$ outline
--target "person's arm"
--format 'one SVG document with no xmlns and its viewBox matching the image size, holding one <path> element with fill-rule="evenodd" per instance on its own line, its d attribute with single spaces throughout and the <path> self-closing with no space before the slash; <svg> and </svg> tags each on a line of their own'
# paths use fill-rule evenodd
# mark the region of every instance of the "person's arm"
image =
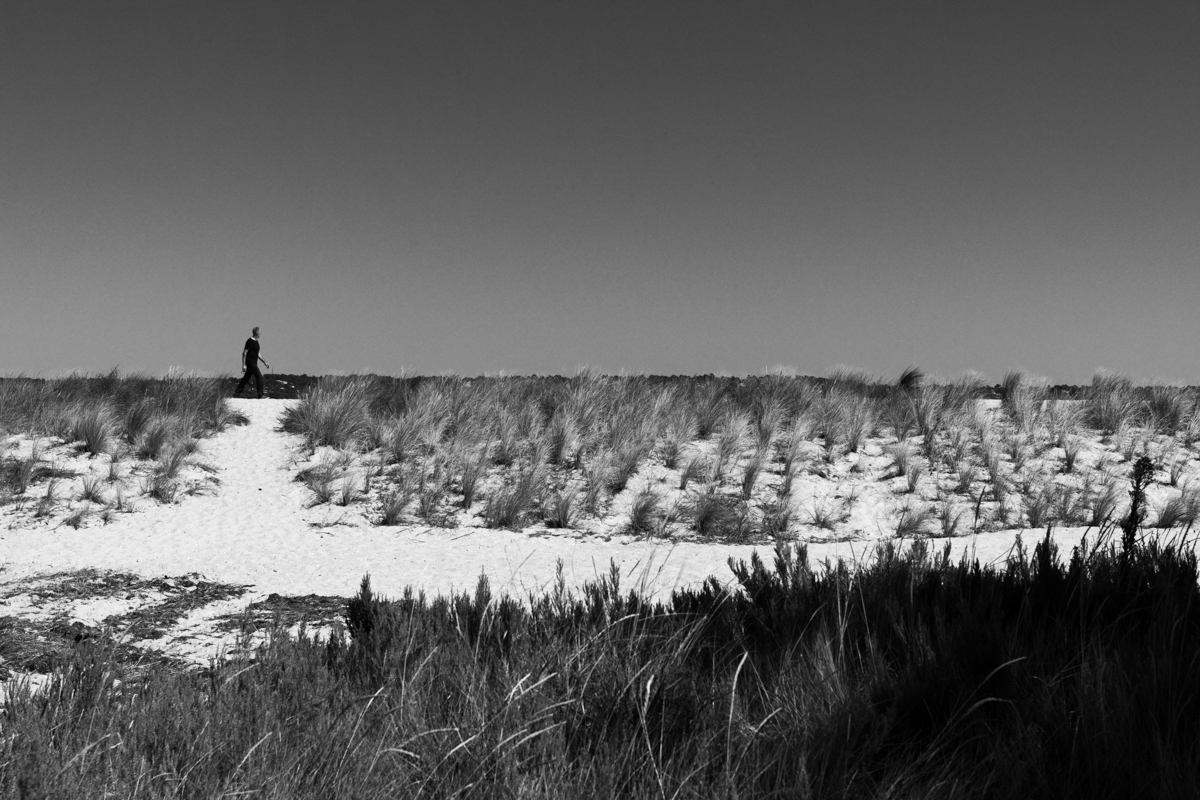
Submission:
<svg viewBox="0 0 1200 800">
<path fill-rule="evenodd" d="M 244 347 L 241 357 L 242 370 L 244 371 L 246 368 L 246 360 L 247 348 Z"/>
<path fill-rule="evenodd" d="M 270 365 L 259 355 L 258 360 L 262 362 L 268 369 L 271 369 Z"/>
</svg>

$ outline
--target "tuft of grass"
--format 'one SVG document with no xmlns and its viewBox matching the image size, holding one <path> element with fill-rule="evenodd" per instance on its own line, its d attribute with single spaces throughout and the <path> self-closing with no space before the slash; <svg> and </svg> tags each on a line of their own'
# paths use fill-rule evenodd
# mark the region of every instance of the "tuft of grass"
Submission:
<svg viewBox="0 0 1200 800">
<path fill-rule="evenodd" d="M 925 466 L 920 462 L 914 460 L 907 468 L 905 474 L 905 486 L 907 494 L 917 494 L 920 487 L 921 480 L 925 475 Z"/>
<path fill-rule="evenodd" d="M 404 512 L 412 499 L 413 493 L 413 488 L 402 476 L 400 481 L 391 488 L 380 495 L 380 517 L 377 524 L 381 526 L 395 526 L 401 523 Z"/>
<path fill-rule="evenodd" d="M 366 435 L 373 392 L 373 381 L 365 375 L 344 377 L 323 377 L 304 394 L 297 403 L 285 410 L 279 421 L 284 432 L 301 435 L 309 448 L 324 446 L 342 448 L 357 444 Z"/>
<path fill-rule="evenodd" d="M 901 441 L 884 447 L 884 453 L 892 459 L 892 472 L 893 476 L 904 476 L 908 473 L 914 453 L 913 448 L 905 442 Z"/>
<path fill-rule="evenodd" d="M 832 531 L 849 518 L 850 513 L 848 504 L 841 499 L 829 496 L 813 498 L 807 509 L 806 520 L 808 524 L 823 529 Z"/>
<path fill-rule="evenodd" d="M 968 492 L 971 488 L 975 480 L 976 472 L 975 465 L 969 457 L 957 461 L 955 465 L 955 473 L 957 480 L 955 487 L 955 491 L 962 493 Z"/>
<path fill-rule="evenodd" d="M 554 528 L 568 529 L 573 527 L 577 510 L 577 503 L 579 496 L 579 489 L 575 485 L 552 493 L 544 499 L 541 505 L 542 518 L 547 527 Z"/>
<path fill-rule="evenodd" d="M 713 473 L 717 481 L 722 480 L 728 465 L 737 459 L 745 447 L 749 429 L 749 424 L 745 414 L 739 413 L 731 413 L 726 416 L 722 423 L 714 451 Z"/>
<path fill-rule="evenodd" d="M 738 520 L 735 511 L 733 498 L 710 491 L 703 491 L 695 494 L 691 505 L 692 527 L 700 536 L 719 538 L 729 537 L 735 532 Z"/>
<path fill-rule="evenodd" d="M 705 479 L 709 475 L 711 468 L 709 460 L 703 454 L 697 454 L 688 460 L 684 465 L 681 471 L 679 485 L 679 490 L 686 490 L 691 482 Z"/>
<path fill-rule="evenodd" d="M 949 498 L 942 500 L 937 507 L 937 518 L 941 537 L 952 538 L 958 535 L 965 515 L 965 510 L 955 505 Z"/>
<path fill-rule="evenodd" d="M 634 495 L 631 505 L 627 530 L 633 535 L 642 535 L 658 533 L 661 529 L 661 522 L 662 512 L 660 495 L 649 485 Z"/>
<path fill-rule="evenodd" d="M 57 492 L 58 482 L 56 478 L 51 478 L 47 483 L 44 494 L 39 500 L 35 508 L 34 515 L 35 518 L 44 518 L 50 516 L 58 505 L 59 501 Z"/>
<path fill-rule="evenodd" d="M 169 504 L 174 502 L 178 488 L 177 482 L 165 474 L 161 473 L 155 473 L 150 476 L 145 486 L 144 493 L 158 502 L 164 504 Z"/>
<path fill-rule="evenodd" d="M 335 497 L 335 478 L 333 464 L 323 459 L 318 464 L 300 471 L 296 479 L 300 481 L 313 493 L 313 505 L 329 504 Z"/>
<path fill-rule="evenodd" d="M 1063 473 L 1070 473 L 1074 471 L 1078 456 L 1082 449 L 1083 442 L 1080 437 L 1073 435 L 1066 435 L 1062 441 L 1062 445 L 1064 452 L 1064 458 Z"/>
<path fill-rule="evenodd" d="M 1190 456 L 1186 454 L 1181 455 L 1177 455 L 1169 460 L 1168 467 L 1168 482 L 1171 487 L 1177 487 L 1181 485 L 1190 462 Z"/>
<path fill-rule="evenodd" d="M 488 446 L 484 445 L 477 456 L 473 458 L 464 458 L 461 465 L 460 480 L 460 488 L 462 495 L 462 508 L 469 509 L 475 501 L 479 482 L 486 473 L 488 462 Z"/>
<path fill-rule="evenodd" d="M 73 415 L 70 435 L 70 439 L 80 443 L 83 450 L 92 456 L 107 452 L 111 447 L 116 427 L 111 410 L 106 403 L 100 403 L 90 407 L 77 409 Z"/>
<path fill-rule="evenodd" d="M 357 487 L 355 482 L 348 478 L 344 478 L 340 483 L 333 498 L 336 504 L 343 507 L 351 505 L 357 495 Z"/>
<path fill-rule="evenodd" d="M 103 506 L 106 502 L 101 489 L 101 480 L 92 475 L 87 475 L 82 480 L 82 484 L 79 499 L 83 501 L 87 501 L 94 502 Z"/>
<path fill-rule="evenodd" d="M 486 526 L 490 528 L 502 528 L 518 530 L 525 525 L 536 506 L 537 490 L 544 480 L 545 474 L 544 466 L 539 465 L 531 465 L 519 471 L 515 480 L 497 490 L 488 498 L 483 515 Z"/>
<path fill-rule="evenodd" d="M 754 488 L 763 466 L 763 455 L 760 453 L 755 453 L 747 462 L 744 466 L 741 482 L 741 496 L 743 500 L 749 501 L 753 494 Z"/>
<path fill-rule="evenodd" d="M 1076 525 L 1082 520 L 1081 493 L 1076 489 L 1069 486 L 1060 486 L 1055 493 L 1053 515 L 1062 525 Z"/>
<path fill-rule="evenodd" d="M 629 481 L 637 472 L 640 464 L 646 453 L 640 444 L 631 444 L 615 452 L 609 461 L 609 467 L 605 476 L 605 487 L 615 495 L 625 489 Z"/>
<path fill-rule="evenodd" d="M 1057 486 L 1051 482 L 1047 481 L 1039 488 L 1028 487 L 1022 497 L 1028 527 L 1040 529 L 1052 519 L 1052 511 L 1057 507 L 1059 491 Z"/>
<path fill-rule="evenodd" d="M 144 426 L 135 442 L 135 453 L 138 458 L 149 460 L 158 460 L 172 439 L 172 430 L 169 421 L 162 419 L 157 419 Z"/>
<path fill-rule="evenodd" d="M 907 538 L 925 534 L 928 523 L 935 519 L 935 511 L 929 504 L 906 502 L 898 511 L 894 535 L 899 538 Z"/>
<path fill-rule="evenodd" d="M 1091 425 L 1106 435 L 1112 435 L 1123 428 L 1137 423 L 1140 405 L 1132 383 L 1128 378 L 1104 371 L 1098 371 L 1094 376 L 1084 396 L 1085 417 Z"/>
<path fill-rule="evenodd" d="M 1108 523 L 1115 519 L 1117 515 L 1121 492 L 1115 480 L 1109 477 L 1098 486 L 1090 487 L 1083 501 L 1089 513 L 1088 524 L 1095 527 L 1099 527 Z"/>
</svg>

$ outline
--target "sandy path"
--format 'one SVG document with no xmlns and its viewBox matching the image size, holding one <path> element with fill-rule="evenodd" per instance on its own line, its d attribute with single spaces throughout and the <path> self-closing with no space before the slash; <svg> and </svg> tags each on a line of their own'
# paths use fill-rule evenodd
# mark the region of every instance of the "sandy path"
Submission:
<svg viewBox="0 0 1200 800">
<path fill-rule="evenodd" d="M 256 598 L 265 593 L 351 595 L 368 571 L 377 590 L 394 596 L 410 585 L 431 594 L 472 588 L 482 570 L 488 574 L 494 588 L 521 593 L 540 590 L 553 580 L 557 561 L 562 558 L 567 581 L 574 587 L 608 570 L 610 559 L 620 565 L 628 586 L 638 582 L 656 593 L 713 576 L 729 579 L 728 557 L 748 558 L 754 547 L 583 535 L 578 533 L 530 534 L 475 528 L 448 530 L 417 526 L 384 528 L 365 524 L 329 526 L 330 508 L 308 508 L 309 492 L 293 480 L 297 438 L 276 431 L 278 417 L 290 400 L 234 400 L 230 402 L 249 417 L 250 425 L 233 428 L 201 444 L 202 458 L 217 467 L 221 485 L 215 495 L 188 497 L 166 506 L 142 499 L 140 513 L 119 516 L 109 525 L 80 528 L 34 528 L 0 531 L 0 560 L 4 565 L 3 582 L 40 573 L 85 568 L 124 570 L 147 576 L 199 573 L 213 581 L 251 585 Z M 1011 548 L 1013 531 L 955 540 L 955 549 L 973 548 L 984 561 L 999 558 Z M 873 546 L 868 542 L 810 545 L 812 558 L 861 556 Z M 1063 546 L 1074 544 L 1082 531 L 1059 531 Z M 770 547 L 758 550 L 769 561 Z"/>
</svg>

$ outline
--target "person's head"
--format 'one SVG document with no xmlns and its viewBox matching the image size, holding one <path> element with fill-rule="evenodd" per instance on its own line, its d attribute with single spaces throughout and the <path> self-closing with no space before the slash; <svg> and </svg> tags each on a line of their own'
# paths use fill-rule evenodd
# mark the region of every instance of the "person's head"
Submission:
<svg viewBox="0 0 1200 800">
<path fill-rule="evenodd" d="M 259 331 L 261 330 L 257 326 L 252 329 L 252 335 L 254 338 L 258 338 L 260 334 Z"/>
</svg>

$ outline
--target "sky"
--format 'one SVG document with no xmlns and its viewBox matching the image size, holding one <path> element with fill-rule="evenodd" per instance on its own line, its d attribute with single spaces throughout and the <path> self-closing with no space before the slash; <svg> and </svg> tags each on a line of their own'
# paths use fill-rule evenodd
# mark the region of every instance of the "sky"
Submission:
<svg viewBox="0 0 1200 800">
<path fill-rule="evenodd" d="M 236 374 L 251 326 L 262 326 L 262 356 L 280 373 L 569 373 L 579 365 L 656 374 L 755 374 L 778 364 L 820 375 L 842 364 L 892 376 L 911 363 L 940 376 L 1021 369 L 1065 383 L 1086 381 L 1101 366 L 1143 380 L 1200 381 L 1200 3 L 600 2 L 72 2 L 9 0 L 0 5 L 0 374 L 194 371 Z"/>
</svg>

